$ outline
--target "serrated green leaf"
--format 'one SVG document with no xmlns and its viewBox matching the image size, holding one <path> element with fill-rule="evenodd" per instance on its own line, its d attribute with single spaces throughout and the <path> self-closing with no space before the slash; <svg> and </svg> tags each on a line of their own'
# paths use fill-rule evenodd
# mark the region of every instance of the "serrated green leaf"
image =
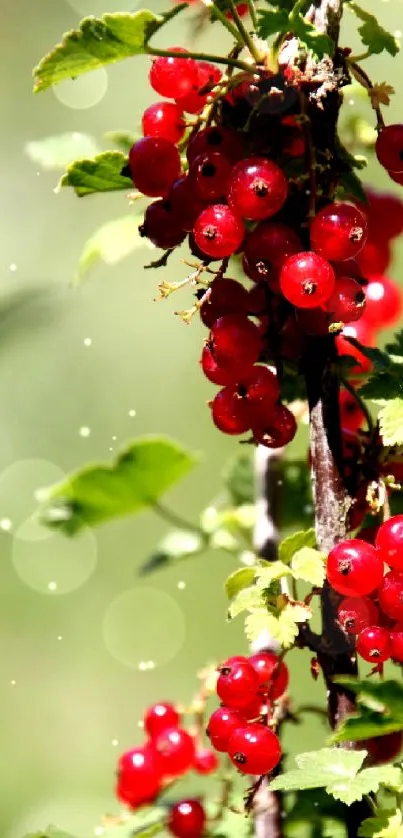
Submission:
<svg viewBox="0 0 403 838">
<path fill-rule="evenodd" d="M 378 682 L 367 680 L 363 681 L 348 677 L 338 677 L 334 679 L 345 686 L 357 696 L 357 709 L 355 714 L 346 718 L 332 736 L 332 742 L 340 742 L 354 740 L 363 740 L 380 736 L 397 731 L 403 730 L 403 685 L 393 680 L 386 680 Z"/>
<path fill-rule="evenodd" d="M 336 799 L 347 805 L 350 805 L 355 802 L 362 799 L 366 794 L 375 793 L 379 790 L 380 785 L 388 785 L 387 778 L 390 776 L 388 771 L 382 773 L 382 767 L 394 770 L 392 766 L 379 766 L 365 769 L 359 772 L 356 777 L 347 781 L 338 781 L 329 785 L 325 790 Z M 399 775 L 399 768 L 397 772 Z"/>
<path fill-rule="evenodd" d="M 183 3 L 165 15 L 156 15 L 148 10 L 140 10 L 133 13 L 121 13 L 105 14 L 100 18 L 88 17 L 81 21 L 79 29 L 70 31 L 64 35 L 62 42 L 57 45 L 44 57 L 33 71 L 34 83 L 34 91 L 38 92 L 67 79 L 75 79 L 83 74 L 126 58 L 145 53 L 147 43 L 153 33 L 184 8 Z"/>
<path fill-rule="evenodd" d="M 40 166 L 45 170 L 63 170 L 79 158 L 89 158 L 97 156 L 100 151 L 97 143 L 93 137 L 79 132 L 68 132 L 66 133 L 45 137 L 39 140 L 31 141 L 26 144 L 25 149 L 26 155 L 34 162 Z"/>
<path fill-rule="evenodd" d="M 245 621 L 245 635 L 250 642 L 254 642 L 265 632 L 275 639 L 279 639 L 279 620 L 263 608 L 259 608 L 248 615 Z"/>
<path fill-rule="evenodd" d="M 368 47 L 369 54 L 377 54 L 386 51 L 394 57 L 399 51 L 399 43 L 395 37 L 384 29 L 379 23 L 376 17 L 360 7 L 358 4 L 350 1 L 345 5 L 352 10 L 359 19 L 364 23 L 358 27 L 358 31 L 364 44 Z"/>
<path fill-rule="evenodd" d="M 394 810 L 379 810 L 376 817 L 365 819 L 360 826 L 357 833 L 360 838 L 403 838 L 402 812 Z"/>
<path fill-rule="evenodd" d="M 295 553 L 291 561 L 291 569 L 293 577 L 298 580 L 302 580 L 308 582 L 317 588 L 322 586 L 326 575 L 325 564 L 326 555 L 315 549 L 310 547 L 303 547 Z"/>
<path fill-rule="evenodd" d="M 286 564 L 290 562 L 294 554 L 303 547 L 314 547 L 316 543 L 315 529 L 311 528 L 305 531 L 301 531 L 297 532 L 283 540 L 279 545 L 279 559 Z"/>
<path fill-rule="evenodd" d="M 292 603 L 286 605 L 279 615 L 277 622 L 276 633 L 272 635 L 277 639 L 282 647 L 286 649 L 292 646 L 299 631 L 299 623 L 307 622 L 312 616 L 312 611 L 309 606 L 298 604 L 293 605 Z"/>
<path fill-rule="evenodd" d="M 141 567 L 139 571 L 140 575 L 148 575 L 157 570 L 164 569 L 186 559 L 201 553 L 206 549 L 207 543 L 200 532 L 188 530 L 173 530 L 166 535 L 159 544 L 154 552 Z"/>
<path fill-rule="evenodd" d="M 144 241 L 141 237 L 139 231 L 140 218 L 135 215 L 127 215 L 108 222 L 97 230 L 86 243 L 80 257 L 76 278 L 76 282 L 80 282 L 96 264 L 102 261 L 111 266 L 118 264 L 138 248 L 144 245 Z"/>
<path fill-rule="evenodd" d="M 392 341 L 386 344 L 385 349 L 389 354 L 394 355 L 399 355 L 403 357 L 403 329 L 394 335 Z"/>
<path fill-rule="evenodd" d="M 93 159 L 77 160 L 69 166 L 60 181 L 59 187 L 72 187 L 78 197 L 83 197 L 97 193 L 102 193 L 121 190 L 128 190 L 133 189 L 133 183 L 130 177 L 122 173 L 128 165 L 128 159 L 122 152 L 114 151 L 107 151 L 98 155 Z"/>
<path fill-rule="evenodd" d="M 335 49 L 335 44 L 329 36 L 319 31 L 315 25 L 305 19 L 302 14 L 291 12 L 289 19 L 289 31 L 293 33 L 313 54 L 319 60 L 326 55 L 333 56 Z"/>
<path fill-rule="evenodd" d="M 400 365 L 394 364 L 385 372 L 378 372 L 371 376 L 368 381 L 363 384 L 359 389 L 360 395 L 367 399 L 375 400 L 380 399 L 388 400 L 403 397 L 403 380 Z"/>
<path fill-rule="evenodd" d="M 239 591 L 234 598 L 231 603 L 228 610 L 228 616 L 231 620 L 244 611 L 261 611 L 263 608 L 266 615 L 267 613 L 262 593 L 255 585 L 253 585 Z"/>
<path fill-rule="evenodd" d="M 226 595 L 231 600 L 238 595 L 240 591 L 251 586 L 255 576 L 255 567 L 244 567 L 238 569 L 228 576 L 224 584 Z"/>
<path fill-rule="evenodd" d="M 289 17 L 288 13 L 285 9 L 275 8 L 271 9 L 257 9 L 259 25 L 258 26 L 257 33 L 261 38 L 266 39 L 273 35 L 277 35 L 289 32 Z"/>
<path fill-rule="evenodd" d="M 291 575 L 291 571 L 289 567 L 279 560 L 276 560 L 267 565 L 255 567 L 256 584 L 261 589 L 268 589 L 275 582 L 280 580 L 280 579 Z"/>
<path fill-rule="evenodd" d="M 385 372 L 391 367 L 391 360 L 387 353 L 376 347 L 371 347 L 363 344 L 354 337 L 346 335 L 346 339 L 367 358 L 371 361 L 375 370 L 379 372 Z"/>
<path fill-rule="evenodd" d="M 270 790 L 281 790 L 286 791 L 315 788 L 323 788 L 341 781 L 351 782 L 356 776 L 366 756 L 367 751 L 351 751 L 335 748 L 327 748 L 314 752 L 310 752 L 298 755 L 295 759 L 298 769 L 284 773 L 273 780 L 269 785 Z"/>
<path fill-rule="evenodd" d="M 403 398 L 396 398 L 391 400 L 379 411 L 378 418 L 380 426 L 380 431 L 384 445 L 388 446 L 403 445 Z"/>
<path fill-rule="evenodd" d="M 77 471 L 60 483 L 49 489 L 41 511 L 41 518 L 44 523 L 69 535 L 77 534 L 84 526 L 100 524 L 122 516 L 134 514 L 157 503 L 161 496 L 177 482 L 186 476 L 197 463 L 197 457 L 169 438 L 158 436 L 145 436 L 137 439 L 127 445 L 118 455 L 113 464 L 89 465 Z"/>
</svg>

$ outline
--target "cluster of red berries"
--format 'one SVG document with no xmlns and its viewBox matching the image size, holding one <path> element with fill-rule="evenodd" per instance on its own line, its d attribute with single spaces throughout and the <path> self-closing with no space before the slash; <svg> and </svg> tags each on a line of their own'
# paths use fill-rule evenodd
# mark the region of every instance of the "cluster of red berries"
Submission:
<svg viewBox="0 0 403 838">
<path fill-rule="evenodd" d="M 374 545 L 359 539 L 345 540 L 336 545 L 330 552 L 327 562 L 327 579 L 332 588 L 345 598 L 340 602 L 338 610 L 338 619 L 341 626 L 347 633 L 357 635 L 357 651 L 364 660 L 377 664 L 382 664 L 389 659 L 403 664 L 403 515 L 396 515 L 384 522 L 377 530 Z M 385 574 L 385 565 L 390 568 Z"/>
<path fill-rule="evenodd" d="M 277 736 L 269 727 L 274 703 L 284 695 L 288 686 L 289 676 L 287 665 L 273 653 L 262 651 L 247 658 L 242 656 L 231 657 L 220 666 L 216 689 L 222 704 L 211 716 L 208 723 L 207 733 L 214 748 L 229 755 L 232 762 L 241 773 L 261 776 L 268 773 L 277 766 L 281 758 L 281 745 Z"/>
<path fill-rule="evenodd" d="M 376 145 L 376 152 L 378 159 L 381 164 L 387 171 L 393 181 L 403 186 L 403 124 L 391 124 L 380 131 L 377 138 Z"/>
<path fill-rule="evenodd" d="M 133 810 L 154 801 L 167 783 L 182 776 L 191 769 L 204 776 L 218 769 L 218 758 L 212 749 L 198 746 L 194 737 L 181 726 L 180 715 L 172 704 L 162 702 L 150 706 L 144 715 L 144 728 L 148 738 L 145 744 L 125 752 L 118 761 L 116 793 L 119 800 Z M 206 818 L 203 806 L 199 800 L 180 800 L 170 810 L 167 822 L 168 830 L 178 838 L 196 838 L 203 833 Z"/>
</svg>

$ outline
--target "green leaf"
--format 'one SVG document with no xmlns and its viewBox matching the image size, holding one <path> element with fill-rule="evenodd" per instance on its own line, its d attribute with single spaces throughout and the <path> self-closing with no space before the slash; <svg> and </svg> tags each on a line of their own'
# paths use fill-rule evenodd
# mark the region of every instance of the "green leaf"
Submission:
<svg viewBox="0 0 403 838">
<path fill-rule="evenodd" d="M 228 462 L 224 469 L 222 477 L 225 488 L 226 487 L 232 501 L 235 506 L 247 503 L 253 503 L 254 499 L 254 476 L 253 459 L 250 452 L 241 451 Z"/>
<path fill-rule="evenodd" d="M 357 833 L 360 838 L 403 838 L 402 812 L 395 810 L 379 810 L 376 816 L 364 820 L 360 826 Z"/>
<path fill-rule="evenodd" d="M 226 594 L 230 600 L 234 599 L 240 591 L 252 585 L 255 577 L 255 567 L 244 567 L 238 569 L 228 576 L 224 584 Z"/>
<path fill-rule="evenodd" d="M 173 530 L 166 535 L 159 544 L 154 552 L 151 556 L 140 568 L 140 575 L 147 575 L 157 570 L 163 569 L 204 551 L 207 547 L 207 543 L 200 532 L 188 530 Z"/>
<path fill-rule="evenodd" d="M 65 480 L 50 489 L 42 509 L 42 519 L 47 525 L 60 530 L 66 534 L 73 535 L 80 531 L 85 525 L 101 524 L 115 518 L 136 513 L 157 503 L 161 496 L 177 482 L 188 474 L 197 462 L 197 457 L 172 440 L 161 436 L 146 436 L 129 443 L 112 464 L 89 465 L 74 473 Z"/>
<path fill-rule="evenodd" d="M 291 575 L 291 571 L 289 567 L 279 560 L 278 560 L 265 564 L 266 565 L 256 567 L 254 571 L 255 572 L 256 582 L 260 590 L 269 589 L 274 582 L 278 582 L 280 579 Z"/>
<path fill-rule="evenodd" d="M 279 620 L 271 614 L 264 608 L 258 608 L 247 616 L 245 622 L 245 633 L 246 637 L 250 642 L 254 642 L 265 632 L 275 639 L 279 638 Z"/>
<path fill-rule="evenodd" d="M 40 166 L 45 170 L 63 170 L 79 158 L 89 158 L 99 154 L 99 148 L 94 138 L 86 134 L 75 132 L 70 132 L 46 137 L 42 139 L 28 142 L 25 147 L 25 153 L 31 160 Z"/>
<path fill-rule="evenodd" d="M 279 642 L 282 647 L 286 649 L 292 646 L 299 631 L 299 623 L 307 622 L 312 616 L 312 611 L 308 606 L 304 606 L 300 604 L 287 604 L 278 617 L 278 624 L 277 633 L 275 637 Z"/>
<path fill-rule="evenodd" d="M 83 197 L 97 193 L 102 193 L 120 190 L 133 190 L 133 183 L 131 178 L 123 173 L 128 164 L 128 159 L 122 152 L 114 151 L 107 151 L 98 155 L 93 159 L 77 160 L 68 167 L 60 182 L 59 187 L 72 187 L 78 197 Z"/>
<path fill-rule="evenodd" d="M 278 790 L 287 791 L 314 788 L 324 788 L 333 783 L 344 781 L 351 782 L 356 776 L 366 756 L 367 751 L 354 751 L 338 748 L 326 748 L 319 751 L 300 754 L 295 759 L 297 770 L 293 770 L 280 775 L 269 784 L 269 789 L 273 791 Z"/>
<path fill-rule="evenodd" d="M 260 611 L 264 608 L 264 614 L 267 614 L 267 609 L 265 609 L 265 605 L 261 590 L 254 585 L 241 589 L 236 595 L 229 606 L 228 613 L 229 620 L 234 618 L 244 611 Z"/>
<path fill-rule="evenodd" d="M 61 43 L 42 59 L 33 72 L 35 93 L 41 91 L 66 79 L 74 79 L 88 72 L 135 55 L 144 54 L 150 37 L 168 20 L 184 9 L 183 3 L 165 15 L 156 15 L 148 10 L 140 10 L 133 13 L 121 13 L 105 14 L 100 18 L 88 17 L 81 21 L 79 29 L 71 31 L 65 34 Z"/>
<path fill-rule="evenodd" d="M 319 60 L 326 55 L 333 56 L 335 51 L 335 44 L 329 36 L 319 31 L 316 26 L 305 19 L 302 14 L 291 12 L 289 19 L 289 31 L 293 33 L 314 55 Z"/>
<path fill-rule="evenodd" d="M 389 401 L 379 412 L 378 417 L 380 425 L 380 431 L 384 445 L 388 446 L 403 445 L 403 398 L 396 398 Z"/>
<path fill-rule="evenodd" d="M 399 768 L 395 768 L 389 765 L 367 768 L 359 772 L 355 778 L 348 781 L 337 781 L 326 788 L 326 791 L 336 799 L 348 805 L 360 800 L 366 795 L 372 793 L 376 793 L 381 785 L 394 787 L 401 777 L 401 772 Z"/>
<path fill-rule="evenodd" d="M 291 568 L 292 574 L 295 579 L 300 579 L 309 583 L 316 587 L 322 587 L 326 575 L 325 564 L 326 555 L 311 547 L 301 547 L 294 555 L 291 561 Z"/>
<path fill-rule="evenodd" d="M 289 32 L 289 16 L 287 10 L 278 8 L 276 9 L 257 9 L 259 23 L 258 24 L 257 34 L 262 38 L 266 39 L 273 35 L 277 35 Z"/>
<path fill-rule="evenodd" d="M 385 349 L 390 355 L 395 355 L 402 356 L 403 360 L 403 329 L 394 335 L 392 342 L 386 344 Z"/>
<path fill-rule="evenodd" d="M 360 20 L 364 23 L 357 28 L 365 47 L 366 45 L 370 54 L 378 54 L 386 50 L 390 55 L 395 56 L 399 51 L 399 43 L 395 37 L 384 29 L 378 22 L 376 17 L 360 7 L 356 2 L 347 2 L 346 6 L 352 10 Z"/>
<path fill-rule="evenodd" d="M 126 154 L 128 154 L 131 148 L 136 141 L 140 139 L 142 135 L 138 133 L 134 133 L 127 131 L 113 131 L 105 133 L 105 139 L 109 142 L 116 146 L 122 151 Z"/>
<path fill-rule="evenodd" d="M 311 528 L 305 531 L 301 531 L 297 532 L 283 540 L 279 545 L 279 559 L 286 564 L 290 562 L 294 554 L 303 547 L 314 547 L 316 543 L 315 529 Z"/>
<path fill-rule="evenodd" d="M 357 710 L 355 714 L 346 718 L 332 736 L 332 742 L 340 742 L 354 740 L 363 740 L 379 736 L 396 731 L 403 730 L 403 685 L 393 680 L 386 680 L 379 682 L 367 680 L 363 681 L 348 677 L 337 677 L 335 681 L 344 685 L 357 696 Z"/>
<path fill-rule="evenodd" d="M 102 261 L 111 266 L 116 265 L 138 248 L 145 245 L 139 233 L 139 226 L 140 218 L 135 215 L 128 215 L 108 222 L 97 230 L 87 241 L 81 254 L 75 281 L 80 282 L 96 264 Z"/>
</svg>

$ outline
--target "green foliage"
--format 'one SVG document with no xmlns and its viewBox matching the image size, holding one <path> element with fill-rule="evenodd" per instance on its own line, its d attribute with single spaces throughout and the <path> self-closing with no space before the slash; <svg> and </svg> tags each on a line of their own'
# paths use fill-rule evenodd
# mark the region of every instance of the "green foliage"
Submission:
<svg viewBox="0 0 403 838">
<path fill-rule="evenodd" d="M 305 19 L 303 15 L 294 9 L 289 12 L 282 6 L 277 8 L 258 10 L 259 19 L 258 34 L 261 38 L 267 38 L 273 35 L 279 36 L 289 33 L 294 35 L 301 42 L 301 46 L 305 47 L 309 50 L 320 60 L 325 55 L 333 55 L 334 51 L 334 43 L 328 35 L 319 32 L 313 24 Z"/>
<path fill-rule="evenodd" d="M 356 695 L 357 711 L 355 715 L 345 718 L 332 737 L 332 742 L 341 742 L 353 740 L 362 740 L 379 736 L 396 731 L 403 730 L 403 685 L 393 680 L 386 680 L 378 682 L 371 680 L 360 680 L 348 677 L 337 677 L 336 681 L 346 686 Z"/>
<path fill-rule="evenodd" d="M 83 197 L 97 193 L 102 193 L 120 190 L 128 190 L 133 189 L 132 179 L 123 172 L 128 164 L 128 157 L 119 151 L 107 151 L 98 155 L 93 159 L 77 160 L 68 167 L 60 182 L 60 187 L 72 187 L 78 197 Z"/>
<path fill-rule="evenodd" d="M 259 22 L 258 31 L 259 37 L 266 39 L 273 35 L 278 35 L 287 33 L 289 30 L 289 15 L 286 9 L 282 8 L 272 8 L 270 9 L 258 9 Z"/>
<path fill-rule="evenodd" d="M 266 590 L 269 591 L 274 582 L 278 582 L 282 578 L 292 575 L 291 570 L 284 563 L 279 560 L 277 560 L 270 563 L 265 562 L 255 569 L 255 574 L 257 586 L 262 590 Z"/>
<path fill-rule="evenodd" d="M 374 366 L 373 376 L 360 388 L 360 396 L 376 401 L 380 407 L 378 418 L 383 441 L 386 446 L 403 445 L 403 332 L 399 332 L 395 337 L 393 342 L 386 346 L 386 351 L 382 351 L 375 348 L 364 347 L 356 341 L 350 338 L 351 342 L 359 348 L 372 362 Z"/>
<path fill-rule="evenodd" d="M 316 543 L 315 529 L 311 528 L 306 531 L 300 531 L 296 532 L 279 543 L 279 559 L 286 564 L 290 562 L 295 553 L 305 547 L 314 547 Z"/>
<path fill-rule="evenodd" d="M 384 445 L 389 446 L 403 445 L 403 398 L 396 398 L 387 402 L 381 409 L 378 414 L 380 429 Z"/>
<path fill-rule="evenodd" d="M 101 261 L 109 265 L 116 265 L 141 246 L 147 246 L 145 241 L 141 237 L 139 232 L 140 218 L 133 214 L 120 217 L 103 225 L 88 239 L 80 256 L 76 278 L 77 282 L 81 281 L 94 266 Z"/>
<path fill-rule="evenodd" d="M 299 624 L 308 621 L 312 615 L 311 609 L 306 605 L 288 603 L 279 611 L 278 616 L 274 613 L 270 613 L 267 609 L 257 609 L 250 612 L 245 621 L 245 633 L 248 640 L 252 642 L 257 640 L 261 634 L 265 632 L 278 641 L 281 646 L 286 649 L 292 646 L 299 631 Z"/>
<path fill-rule="evenodd" d="M 359 838 L 403 838 L 403 832 L 402 813 L 394 809 L 392 810 L 382 809 L 378 811 L 376 816 L 367 819 L 363 821 L 359 828 L 358 833 Z"/>
<path fill-rule="evenodd" d="M 28 142 L 25 147 L 25 153 L 31 160 L 39 165 L 46 170 L 63 170 L 70 165 L 78 158 L 90 158 L 100 153 L 98 145 L 93 137 L 79 132 L 68 132 L 66 133 L 46 137 L 39 140 Z"/>
<path fill-rule="evenodd" d="M 234 599 L 242 590 L 250 586 L 254 580 L 255 576 L 255 568 L 251 567 L 244 567 L 238 569 L 228 577 L 225 583 L 225 592 L 230 600 Z"/>
<path fill-rule="evenodd" d="M 230 620 L 234 618 L 244 611 L 253 612 L 258 611 L 267 614 L 267 610 L 265 608 L 265 601 L 261 590 L 256 585 L 252 585 L 238 591 L 231 603 L 228 610 L 228 616 Z"/>
<path fill-rule="evenodd" d="M 161 436 L 139 437 L 129 444 L 118 456 L 113 464 L 88 465 L 50 489 L 41 511 L 41 516 L 44 523 L 69 535 L 74 535 L 86 525 L 100 524 L 115 518 L 138 512 L 157 503 L 161 496 L 177 482 L 188 474 L 197 462 L 197 457 L 172 440 Z"/>
<path fill-rule="evenodd" d="M 352 10 L 355 14 L 363 23 L 358 27 L 358 31 L 365 46 L 367 47 L 370 54 L 378 54 L 386 50 L 390 55 L 395 56 L 399 50 L 399 43 L 395 37 L 384 29 L 378 22 L 376 17 L 360 7 L 358 4 L 350 1 L 344 4 Z"/>
<path fill-rule="evenodd" d="M 305 581 L 316 587 L 322 587 L 326 575 L 325 566 L 326 555 L 311 547 L 305 546 L 298 550 L 293 556 L 291 562 L 291 570 L 293 577 L 297 580 Z"/>
<path fill-rule="evenodd" d="M 145 575 L 172 565 L 201 553 L 207 548 L 208 544 L 202 533 L 195 530 L 178 530 L 171 530 L 161 541 L 154 552 L 140 568 L 140 574 Z"/>
</svg>

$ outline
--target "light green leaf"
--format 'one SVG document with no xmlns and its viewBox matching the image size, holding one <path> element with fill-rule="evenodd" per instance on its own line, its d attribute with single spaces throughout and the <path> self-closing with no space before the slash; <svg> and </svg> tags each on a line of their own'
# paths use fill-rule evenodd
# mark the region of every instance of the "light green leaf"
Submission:
<svg viewBox="0 0 403 838">
<path fill-rule="evenodd" d="M 322 587 L 326 574 L 325 565 L 326 555 L 315 549 L 310 547 L 303 547 L 295 553 L 291 561 L 291 569 L 293 577 L 298 580 L 299 579 L 308 582 L 316 587 Z"/>
<path fill-rule="evenodd" d="M 380 425 L 380 431 L 384 445 L 388 446 L 403 445 L 403 398 L 396 398 L 389 401 L 379 412 L 378 417 Z"/>
<path fill-rule="evenodd" d="M 376 17 L 360 7 L 356 2 L 347 2 L 346 6 L 352 10 L 361 21 L 364 23 L 358 27 L 358 31 L 364 44 L 368 47 L 369 54 L 378 54 L 386 50 L 390 54 L 394 56 L 398 53 L 400 46 L 396 38 L 379 24 Z"/>
<path fill-rule="evenodd" d="M 74 535 L 86 525 L 100 524 L 122 516 L 136 513 L 157 503 L 161 496 L 177 482 L 186 476 L 197 463 L 197 457 L 172 440 L 161 436 L 147 436 L 139 438 L 127 445 L 112 464 L 89 465 L 77 471 L 65 480 L 50 489 L 41 511 L 41 516 L 44 523 L 69 535 Z"/>
<path fill-rule="evenodd" d="M 70 31 L 64 35 L 62 42 L 55 46 L 53 50 L 42 59 L 33 72 L 35 93 L 41 91 L 66 79 L 76 78 L 88 72 L 132 56 L 145 53 L 147 43 L 153 33 L 171 18 L 184 8 L 183 3 L 165 15 L 156 15 L 148 10 L 140 10 L 133 13 L 121 13 L 105 14 L 100 18 L 88 17 L 81 21 L 79 29 Z"/>
<path fill-rule="evenodd" d="M 238 569 L 228 576 L 224 584 L 225 590 L 227 596 L 231 601 L 242 590 L 250 586 L 254 580 L 255 576 L 255 567 L 244 567 Z"/>
<path fill-rule="evenodd" d="M 80 257 L 76 278 L 76 282 L 80 282 L 96 264 L 102 261 L 111 266 L 116 265 L 138 248 L 144 245 L 144 241 L 141 237 L 139 231 L 140 218 L 135 215 L 127 215 L 106 223 L 95 232 L 86 243 Z"/>
<path fill-rule="evenodd" d="M 357 801 L 362 799 L 365 795 L 377 792 L 382 781 L 378 767 L 372 767 L 359 772 L 355 778 L 347 780 L 339 780 L 326 787 L 327 793 L 332 795 L 337 800 L 339 800 L 348 806 Z"/>
<path fill-rule="evenodd" d="M 245 635 L 250 642 L 256 641 L 263 633 L 267 633 L 275 639 L 279 639 L 279 620 L 271 614 L 265 608 L 261 608 L 254 611 L 247 616 L 245 622 Z"/>
<path fill-rule="evenodd" d="M 88 135 L 78 132 L 70 132 L 46 137 L 42 139 L 28 142 L 25 147 L 25 153 L 31 160 L 46 170 L 63 170 L 79 158 L 90 158 L 98 155 L 100 150 L 94 138 Z"/>
<path fill-rule="evenodd" d="M 295 759 L 297 769 L 283 774 L 274 779 L 269 785 L 270 790 L 282 790 L 286 791 L 325 787 L 333 783 L 345 781 L 350 782 L 355 778 L 366 756 L 367 751 L 350 751 L 340 748 L 326 748 L 319 751 L 300 754 Z"/>
<path fill-rule="evenodd" d="M 114 151 L 107 151 L 98 155 L 93 159 L 77 160 L 69 166 L 60 181 L 59 187 L 72 187 L 78 197 L 83 197 L 97 193 L 102 193 L 120 190 L 133 190 L 133 183 L 131 178 L 123 172 L 128 164 L 128 159 L 122 152 Z"/>
<path fill-rule="evenodd" d="M 376 682 L 368 679 L 362 681 L 348 677 L 336 677 L 336 681 L 348 687 L 357 696 L 357 709 L 355 714 L 346 718 L 332 736 L 332 742 L 340 742 L 354 740 L 363 740 L 379 736 L 396 731 L 403 730 L 403 685 L 393 680 L 385 680 L 381 682 Z"/>
<path fill-rule="evenodd" d="M 369 818 L 363 821 L 358 830 L 358 834 L 359 838 L 403 838 L 402 812 L 394 810 L 379 810 L 376 817 Z"/>
<path fill-rule="evenodd" d="M 261 38 L 266 39 L 273 35 L 277 35 L 289 32 L 289 17 L 288 12 L 284 9 L 276 8 L 278 9 L 257 9 L 258 13 L 259 23 L 257 33 Z"/>
<path fill-rule="evenodd" d="M 289 567 L 279 560 L 277 560 L 263 566 L 259 566 L 255 568 L 255 573 L 257 586 L 261 589 L 268 589 L 274 582 L 278 581 L 282 578 L 292 575 Z"/>
<path fill-rule="evenodd" d="M 319 60 L 326 55 L 333 56 L 335 49 L 335 45 L 331 38 L 326 34 L 320 32 L 316 26 L 310 22 L 306 20 L 302 14 L 296 14 L 292 11 L 290 15 L 289 31 L 293 33 Z"/>
<path fill-rule="evenodd" d="M 231 603 L 228 610 L 228 616 L 231 620 L 244 611 L 264 610 L 265 615 L 267 615 L 264 600 L 262 596 L 262 592 L 258 589 L 256 584 L 238 591 Z"/>
<path fill-rule="evenodd" d="M 279 545 L 279 559 L 283 562 L 287 564 L 290 562 L 294 554 L 303 547 L 316 547 L 316 537 L 314 529 L 312 528 L 305 531 L 301 531 L 297 532 L 283 540 Z"/>
<path fill-rule="evenodd" d="M 157 570 L 164 569 L 186 559 L 201 553 L 207 548 L 207 542 L 199 531 L 183 530 L 172 530 L 161 541 L 154 552 L 140 568 L 140 575 L 148 575 Z"/>
</svg>

